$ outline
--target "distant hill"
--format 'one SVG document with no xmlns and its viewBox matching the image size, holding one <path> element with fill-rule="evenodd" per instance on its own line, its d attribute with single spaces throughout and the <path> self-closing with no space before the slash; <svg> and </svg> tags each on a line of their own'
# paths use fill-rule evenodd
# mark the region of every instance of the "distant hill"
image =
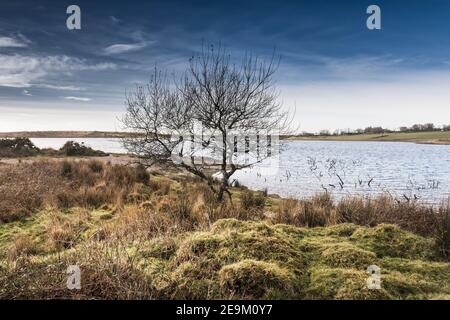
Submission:
<svg viewBox="0 0 450 320">
<path fill-rule="evenodd" d="M 410 142 L 432 144 L 450 144 L 450 131 L 433 131 L 431 132 L 407 132 L 405 133 L 397 132 L 382 134 L 358 134 L 333 136 L 335 135 L 323 136 L 320 135 L 312 136 L 292 135 L 288 136 L 284 135 L 280 136 L 280 140 L 319 140 L 342 141 L 393 141 Z M 134 136 L 132 133 L 122 132 L 90 131 L 21 131 L 19 132 L 0 132 L 0 138 L 14 138 L 18 137 L 39 138 L 121 138 Z"/>
<path fill-rule="evenodd" d="M 130 133 L 122 132 L 115 132 L 93 131 L 21 131 L 19 132 L 0 132 L 0 138 L 13 138 L 18 137 L 41 138 L 121 138 L 126 137 L 132 135 Z"/>
</svg>

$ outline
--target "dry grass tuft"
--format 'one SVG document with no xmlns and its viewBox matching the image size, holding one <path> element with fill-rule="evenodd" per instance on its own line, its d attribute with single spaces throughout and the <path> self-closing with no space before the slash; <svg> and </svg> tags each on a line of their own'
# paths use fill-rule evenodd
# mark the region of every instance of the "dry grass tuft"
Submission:
<svg viewBox="0 0 450 320">
<path fill-rule="evenodd" d="M 416 202 L 403 202 L 389 196 L 384 195 L 374 198 L 350 197 L 334 203 L 328 194 L 321 194 L 306 200 L 282 199 L 275 214 L 271 219 L 276 223 L 282 223 L 305 227 L 327 226 L 348 223 L 364 226 L 374 227 L 380 224 L 394 224 L 403 229 L 425 237 L 434 237 L 437 241 L 441 253 L 448 257 L 450 253 L 450 203 L 444 203 L 437 208 Z"/>
<path fill-rule="evenodd" d="M 19 220 L 49 206 L 60 208 L 68 208 L 78 206 L 93 208 L 106 204 L 116 206 L 120 209 L 129 200 L 129 195 L 134 192 L 139 185 L 149 185 L 149 174 L 141 167 L 131 167 L 106 165 L 99 161 L 92 160 L 86 161 L 66 161 L 36 161 L 32 163 L 22 163 L 15 165 L 4 166 L 0 168 L 0 193 L 2 197 L 0 204 L 0 222 L 9 222 Z"/>
<path fill-rule="evenodd" d="M 333 205 L 330 196 L 327 194 L 320 194 L 308 200 L 297 200 L 291 199 L 283 200 L 281 203 L 278 211 L 273 220 L 278 223 L 283 223 L 306 227 L 311 227 L 324 226 L 328 224 L 331 218 Z"/>
<path fill-rule="evenodd" d="M 9 260 L 16 260 L 24 256 L 28 256 L 34 254 L 36 251 L 36 246 L 30 236 L 26 235 L 19 235 L 14 238 L 12 245 L 9 248 L 7 255 Z"/>
</svg>

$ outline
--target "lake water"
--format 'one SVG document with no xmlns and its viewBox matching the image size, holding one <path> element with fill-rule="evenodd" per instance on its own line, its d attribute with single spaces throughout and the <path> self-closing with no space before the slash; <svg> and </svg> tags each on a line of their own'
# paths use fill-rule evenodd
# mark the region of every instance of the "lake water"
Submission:
<svg viewBox="0 0 450 320">
<path fill-rule="evenodd" d="M 59 149 L 69 140 L 84 144 L 96 150 L 100 150 L 109 153 L 126 153 L 126 151 L 123 147 L 120 139 L 108 138 L 33 138 L 29 139 L 39 148 L 48 148 Z"/>
<path fill-rule="evenodd" d="M 432 145 L 396 142 L 347 142 L 325 141 L 284 141 L 281 156 L 263 162 L 252 167 L 237 172 L 232 178 L 253 189 L 266 189 L 271 193 L 298 198 L 307 197 L 326 190 L 338 198 L 348 195 L 374 195 L 385 192 L 401 198 L 419 199 L 422 201 L 436 203 L 450 197 L 450 145 Z M 32 141 L 40 148 L 50 147 L 56 149 L 60 148 L 67 140 L 82 142 L 95 149 L 113 153 L 126 153 L 119 139 L 89 138 L 68 139 L 64 138 L 33 138 Z"/>
<path fill-rule="evenodd" d="M 363 195 L 374 195 L 382 193 L 390 193 L 394 196 L 404 199 L 419 199 L 425 202 L 437 203 L 450 197 L 450 145 L 432 145 L 396 142 L 346 142 L 324 141 L 291 141 L 283 143 L 283 150 L 278 162 L 269 164 L 264 162 L 250 169 L 245 169 L 233 176 L 241 183 L 254 189 L 262 189 L 267 188 L 268 192 L 298 198 L 306 197 L 326 190 L 330 192 L 337 198 L 358 194 Z"/>
</svg>

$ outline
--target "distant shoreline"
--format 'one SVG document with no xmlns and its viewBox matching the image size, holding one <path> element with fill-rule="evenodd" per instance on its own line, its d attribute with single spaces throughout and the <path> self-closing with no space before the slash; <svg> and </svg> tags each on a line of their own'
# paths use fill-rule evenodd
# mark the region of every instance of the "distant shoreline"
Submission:
<svg viewBox="0 0 450 320">
<path fill-rule="evenodd" d="M 398 132 L 382 134 L 364 134 L 342 135 L 336 136 L 332 135 L 328 136 L 319 135 L 315 136 L 303 136 L 299 135 L 285 136 L 281 136 L 281 140 L 296 141 L 364 141 L 387 142 L 408 142 L 424 144 L 450 145 L 450 131 L 431 131 L 427 132 Z M 68 139 L 79 138 L 123 138 L 132 137 L 133 133 L 121 132 L 95 131 L 19 131 L 15 132 L 0 132 L 0 138 L 14 138 L 18 137 L 39 138 L 64 138 Z"/>
<path fill-rule="evenodd" d="M 343 135 L 335 136 L 331 135 L 327 136 L 296 136 L 286 137 L 286 140 L 295 141 L 346 141 L 351 142 L 351 141 L 396 142 L 406 142 L 422 144 L 450 145 L 450 131 L 430 131 L 426 132 L 398 132 L 379 134 L 363 134 Z"/>
<path fill-rule="evenodd" d="M 96 131 L 19 131 L 15 132 L 0 132 L 0 138 L 15 138 L 19 137 L 38 138 L 124 138 L 133 136 L 133 134 L 125 132 L 118 132 Z"/>
</svg>

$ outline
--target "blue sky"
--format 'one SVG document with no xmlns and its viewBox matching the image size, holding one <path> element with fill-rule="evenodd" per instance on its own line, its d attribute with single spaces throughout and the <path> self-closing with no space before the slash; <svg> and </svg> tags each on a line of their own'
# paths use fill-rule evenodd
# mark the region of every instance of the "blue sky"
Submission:
<svg viewBox="0 0 450 320">
<path fill-rule="evenodd" d="M 123 1 L 18 1 L 0 2 L 0 131 L 33 130 L 121 130 L 117 119 L 124 110 L 124 92 L 138 83 L 145 82 L 155 63 L 176 73 L 184 69 L 190 56 L 201 48 L 202 42 L 220 42 L 237 58 L 248 50 L 262 58 L 270 56 L 274 49 L 281 57 L 281 64 L 276 76 L 283 105 L 294 111 L 301 130 L 340 129 L 379 125 L 394 128 L 419 122 L 450 123 L 450 2 L 445 0 L 413 1 L 394 0 L 386 1 L 343 0 L 339 1 Z M 82 30 L 72 32 L 66 28 L 66 8 L 73 3 L 79 5 L 82 13 Z M 369 31 L 366 27 L 366 8 L 373 3 L 381 7 L 382 30 Z"/>
</svg>

